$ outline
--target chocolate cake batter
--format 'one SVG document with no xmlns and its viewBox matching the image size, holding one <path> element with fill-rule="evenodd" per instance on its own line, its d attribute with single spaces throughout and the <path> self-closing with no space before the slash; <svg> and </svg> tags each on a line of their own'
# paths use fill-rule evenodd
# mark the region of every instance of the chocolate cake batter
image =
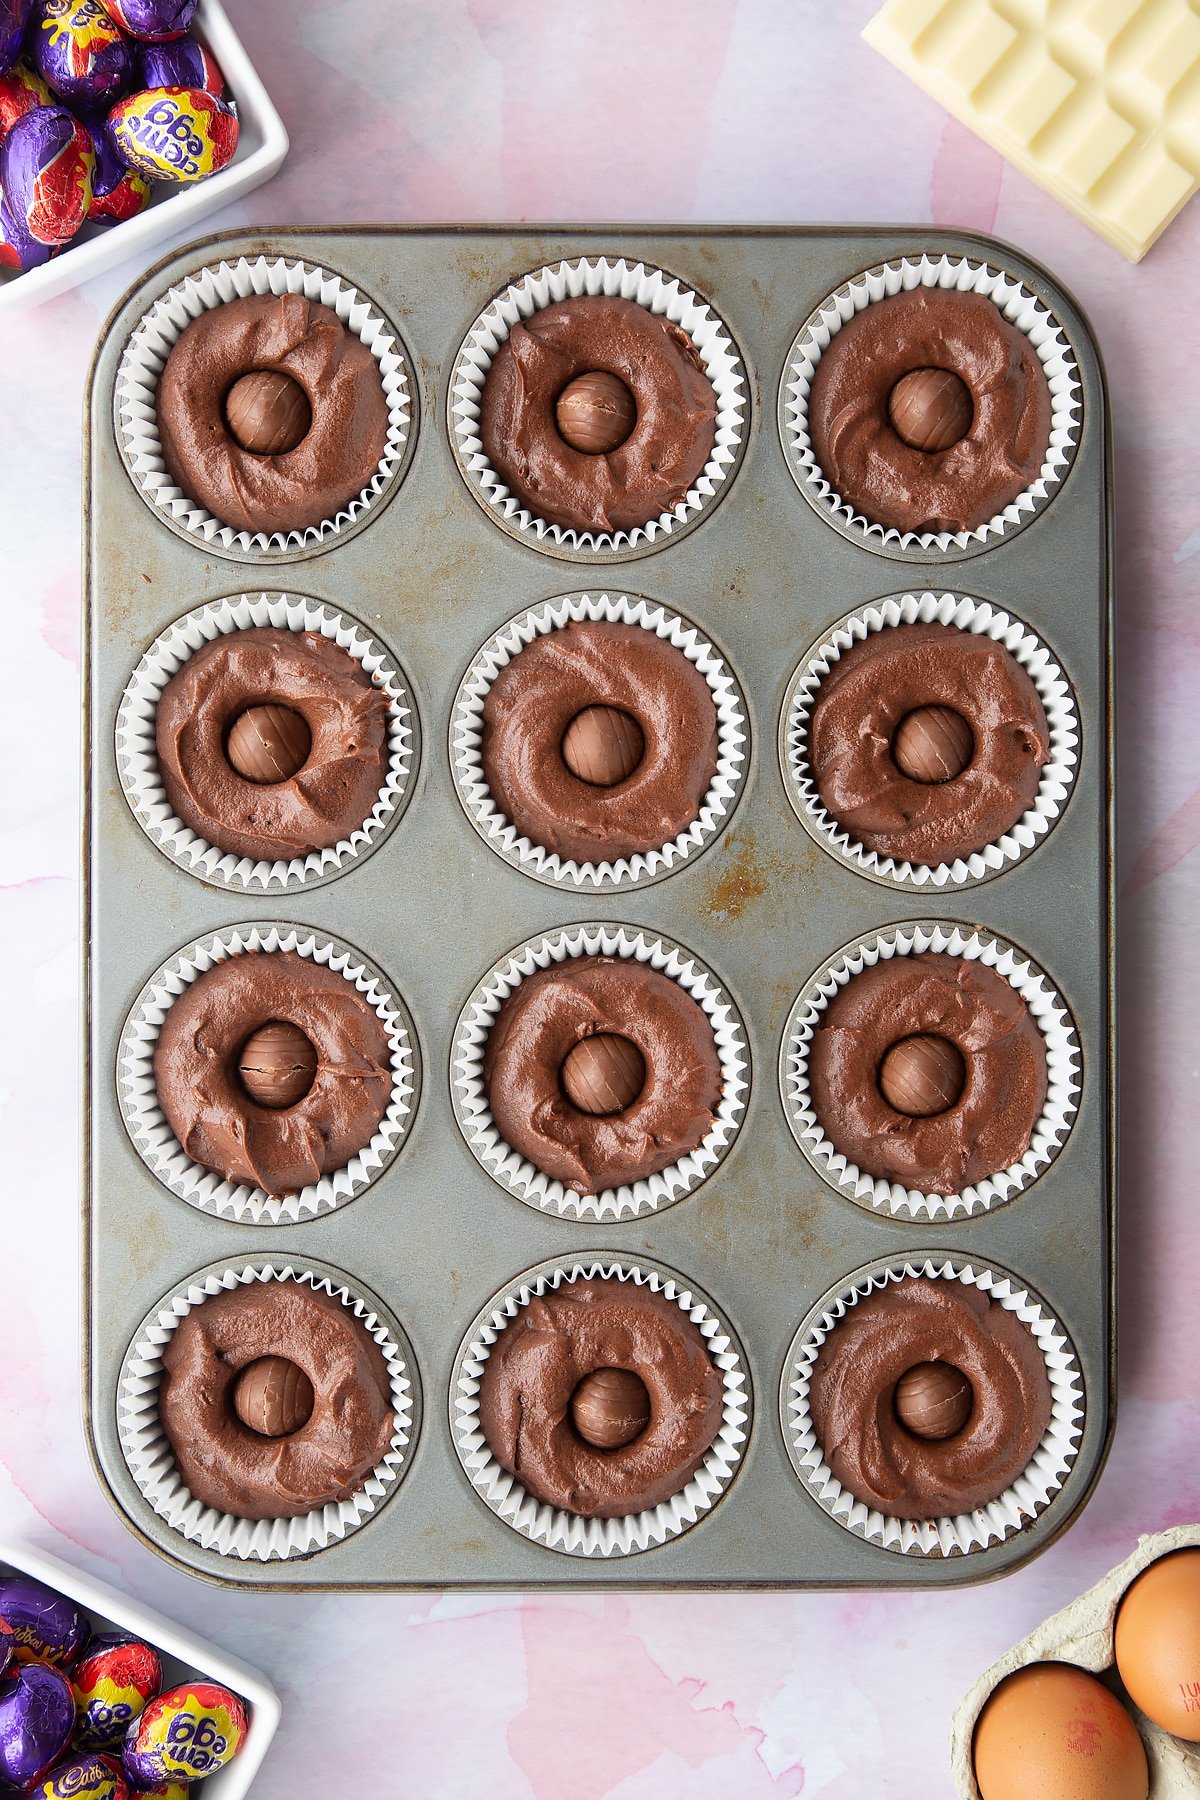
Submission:
<svg viewBox="0 0 1200 1800">
<path fill-rule="evenodd" d="M 328 308 L 290 294 L 239 298 L 206 310 L 187 326 L 170 351 L 158 383 L 157 412 L 164 462 L 177 487 L 226 525 L 246 532 L 284 533 L 321 524 L 346 508 L 369 485 L 385 452 L 389 419 L 379 368 L 369 348 Z M 239 378 L 255 370 L 279 370 L 303 387 L 311 409 L 312 426 L 292 451 L 261 456 L 243 448 L 231 432 L 225 414 L 225 397 Z"/>
<path fill-rule="evenodd" d="M 710 1131 L 722 1091 L 722 1076 L 712 1028 L 702 1008 L 676 980 L 630 958 L 596 956 L 569 958 L 524 978 L 503 1002 L 486 1042 L 483 1069 L 492 1115 L 503 1140 L 547 1176 L 584 1195 L 637 1182 L 673 1164 L 696 1149 Z M 602 1116 L 581 1111 L 567 1098 L 559 1074 L 570 1049 L 585 1038 L 604 1032 L 629 1039 L 641 1053 L 647 1071 L 644 1086 L 634 1102 L 620 1113 Z"/>
<path fill-rule="evenodd" d="M 904 532 L 975 531 L 1018 497 L 1039 476 L 1049 444 L 1052 408 L 1048 383 L 1036 351 L 1025 333 L 1009 323 L 990 299 L 975 293 L 919 288 L 868 304 L 836 332 L 815 367 L 808 408 L 813 448 L 819 468 L 840 496 L 872 521 Z M 970 391 L 974 417 L 965 436 L 943 451 L 929 453 L 910 447 L 896 432 L 889 416 L 889 398 L 896 383 L 915 369 L 943 369 L 958 375 Z"/>
<path fill-rule="evenodd" d="M 935 622 L 888 627 L 855 644 L 835 663 L 817 691 L 809 734 L 809 760 L 822 802 L 831 817 L 869 850 L 921 864 L 937 864 L 968 856 L 1005 835 L 1036 799 L 1041 771 L 1050 758 L 1050 733 L 1040 698 L 1031 677 L 1008 651 L 989 637 Z M 902 721 L 921 707 L 948 705 L 967 721 L 975 743 L 968 765 L 952 781 L 932 782 L 909 780 L 893 758 L 893 739 Z"/>
<path fill-rule="evenodd" d="M 717 1437 L 722 1417 L 723 1383 L 699 1330 L 676 1303 L 644 1286 L 614 1278 L 579 1278 L 529 1301 L 498 1336 L 485 1362 L 480 1385 L 480 1426 L 494 1456 L 538 1501 L 587 1517 L 620 1517 L 657 1506 L 687 1486 Z M 570 1401 L 579 1384 L 596 1369 L 629 1369 L 641 1379 L 650 1398 L 650 1423 L 632 1442 L 612 1450 L 598 1449 L 580 1436 L 571 1421 Z"/>
<path fill-rule="evenodd" d="M 387 774 L 389 702 L 355 658 L 318 632 L 300 633 L 266 627 L 226 633 L 201 646 L 171 678 L 159 699 L 156 714 L 156 741 L 161 778 L 170 804 L 185 825 L 224 852 L 264 860 L 288 859 L 333 846 L 350 837 L 370 815 Z M 245 779 L 231 766 L 225 747 L 230 729 L 244 710 L 265 702 L 291 708 L 302 716 L 313 739 L 307 759 L 290 779 L 266 785 Z"/>
<path fill-rule="evenodd" d="M 580 862 L 612 861 L 661 848 L 697 820 L 717 766 L 718 718 L 707 680 L 680 650 L 644 627 L 604 622 L 571 622 L 532 641 L 498 673 L 485 698 L 481 755 L 485 778 L 495 804 L 520 833 L 558 856 Z M 567 767 L 562 750 L 564 735 L 577 715 L 595 704 L 615 707 L 636 720 L 644 740 L 641 758 L 627 778 L 607 788 L 581 780 Z"/>
<path fill-rule="evenodd" d="M 941 1196 L 956 1193 L 1019 1161 L 1028 1149 L 1048 1092 L 1045 1039 L 1024 1000 L 1001 974 L 980 962 L 941 953 L 897 955 L 866 967 L 840 988 L 817 1021 L 809 1051 L 809 1075 L 814 1109 L 820 1126 L 837 1150 L 870 1176 Z M 962 1096 L 950 1110 L 924 1117 L 910 1117 L 891 1108 L 880 1089 L 878 1075 L 882 1059 L 893 1044 L 922 1033 L 944 1038 L 957 1047 L 967 1068 Z"/>
<path fill-rule="evenodd" d="M 716 396 L 698 351 L 685 330 L 628 299 L 584 296 L 550 304 L 515 326 L 496 354 L 483 386 L 480 427 L 484 450 L 492 466 L 525 507 L 536 516 L 577 531 L 604 533 L 633 529 L 676 509 L 704 470 L 715 444 Z M 569 446 L 558 430 L 555 414 L 557 398 L 576 376 L 600 370 L 618 376 L 633 396 L 637 416 L 630 436 L 607 454 L 586 454 Z"/>
<path fill-rule="evenodd" d="M 1012 1484 L 1029 1464 L 1051 1419 L 1051 1392 L 1043 1357 L 1029 1328 L 1014 1314 L 970 1284 L 950 1278 L 906 1277 L 857 1301 L 832 1330 L 818 1354 L 811 1378 L 809 1403 L 818 1441 L 833 1474 L 856 1498 L 889 1517 L 918 1520 L 965 1514 L 988 1504 Z M 915 1364 L 947 1363 L 967 1378 L 973 1391 L 973 1405 L 963 1429 L 941 1440 L 917 1436 L 902 1426 L 893 1404 L 897 1382 Z"/>
<path fill-rule="evenodd" d="M 387 1452 L 394 1429 L 389 1374 L 381 1351 L 344 1303 L 294 1279 L 257 1282 L 206 1299 L 183 1318 L 165 1348 L 159 1415 L 187 1491 L 203 1504 L 241 1519 L 289 1518 L 355 1495 Z M 234 1410 L 233 1393 L 240 1371 L 263 1357 L 281 1356 L 301 1369 L 311 1383 L 315 1403 L 308 1421 L 290 1436 L 264 1437 L 242 1423 Z"/>
<path fill-rule="evenodd" d="M 188 1156 L 233 1183 L 245 1182 L 274 1196 L 293 1193 L 348 1163 L 372 1138 L 390 1102 L 393 1082 L 388 1035 L 373 1005 L 342 974 L 291 951 L 238 954 L 198 976 L 174 1001 L 163 1022 L 154 1051 L 153 1066 L 161 1110 Z M 294 1023 L 315 1048 L 318 1066 L 310 1089 L 295 1105 L 283 1110 L 256 1105 L 242 1084 L 236 1067 L 242 1046 L 257 1028 L 273 1019 Z"/>
</svg>

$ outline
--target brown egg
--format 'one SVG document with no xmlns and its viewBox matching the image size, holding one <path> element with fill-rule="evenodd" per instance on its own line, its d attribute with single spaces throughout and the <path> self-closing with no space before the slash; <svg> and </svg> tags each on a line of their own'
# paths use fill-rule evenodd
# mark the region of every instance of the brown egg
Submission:
<svg viewBox="0 0 1200 1800">
<path fill-rule="evenodd" d="M 1038 1663 L 1019 1670 L 999 1685 L 986 1704 L 976 1725 L 973 1747 L 974 1773 L 983 1800 L 1148 1800 L 1149 1774 L 1145 1750 L 1131 1717 L 1114 1694 L 1092 1675 L 1066 1663 Z"/>
<path fill-rule="evenodd" d="M 1200 1548 L 1189 1548 L 1159 1559 L 1141 1574 L 1126 1591 L 1116 1619 L 1115 1658 L 1119 1674 L 1134 1704 L 1159 1727 L 1190 1742 L 1200 1742 Z"/>
</svg>

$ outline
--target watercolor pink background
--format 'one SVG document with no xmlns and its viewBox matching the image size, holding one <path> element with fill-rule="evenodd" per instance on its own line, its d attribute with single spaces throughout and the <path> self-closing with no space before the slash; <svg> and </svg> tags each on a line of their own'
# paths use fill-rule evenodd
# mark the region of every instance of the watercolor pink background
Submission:
<svg viewBox="0 0 1200 1800">
<path fill-rule="evenodd" d="M 284 1694 L 285 1724 L 255 1790 L 256 1800 L 335 1792 L 528 1800 L 923 1799 L 950 1792 L 945 1745 L 954 1703 L 987 1662 L 1132 1549 L 1137 1533 L 1200 1517 L 1198 1384 L 1200 897 L 1200 370 L 1196 331 L 1200 206 L 1189 207 L 1142 267 L 1133 269 L 860 44 L 870 0 L 228 0 L 229 9 L 286 120 L 294 147 L 281 176 L 207 228 L 288 221 L 593 219 L 930 221 L 992 231 L 1046 262 L 1083 302 L 1108 360 L 1117 433 L 1123 1038 L 1120 1423 L 1108 1468 L 1083 1521 L 1031 1568 L 995 1586 L 943 1595 L 386 1599 L 224 1595 L 171 1571 L 136 1543 L 105 1504 L 88 1467 L 78 1415 L 77 1279 L 79 422 L 84 375 L 98 329 L 135 267 L 0 324 L 0 607 L 0 1143 L 0 1534 L 36 1543 L 143 1597 L 267 1670 Z"/>
</svg>

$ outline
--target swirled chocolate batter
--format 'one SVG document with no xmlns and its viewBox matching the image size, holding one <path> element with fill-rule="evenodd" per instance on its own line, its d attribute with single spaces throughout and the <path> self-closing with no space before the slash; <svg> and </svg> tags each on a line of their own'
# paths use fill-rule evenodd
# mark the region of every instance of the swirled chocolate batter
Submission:
<svg viewBox="0 0 1200 1800">
<path fill-rule="evenodd" d="M 241 1519 L 289 1518 L 355 1495 L 387 1452 L 394 1427 L 388 1370 L 381 1350 L 345 1304 L 301 1281 L 283 1279 L 252 1283 L 208 1298 L 185 1314 L 165 1348 L 159 1415 L 187 1491 L 203 1504 Z M 267 1437 L 244 1425 L 233 1408 L 239 1374 L 261 1358 L 282 1357 L 302 1371 L 312 1385 L 313 1405 L 308 1421 L 290 1435 Z"/>
<path fill-rule="evenodd" d="M 159 1102 L 168 1123 L 188 1156 L 233 1183 L 245 1182 L 274 1196 L 293 1193 L 346 1164 L 370 1142 L 391 1100 L 393 1081 L 387 1032 L 373 1004 L 339 973 L 291 951 L 238 954 L 198 976 L 170 1006 L 155 1046 L 153 1065 Z M 247 1040 L 270 1020 L 295 1025 L 317 1053 L 311 1087 L 297 1103 L 283 1109 L 256 1104 L 238 1074 L 238 1058 Z"/>
<path fill-rule="evenodd" d="M 520 833 L 558 856 L 580 862 L 612 861 L 662 848 L 698 818 L 718 763 L 718 719 L 709 683 L 682 651 L 644 627 L 606 622 L 571 622 L 532 641 L 495 676 L 484 702 L 481 758 L 493 801 Z M 564 740 L 578 716 L 602 705 L 632 718 L 642 735 L 641 753 L 628 775 L 609 786 L 579 778 L 564 759 Z"/>
<path fill-rule="evenodd" d="M 321 634 L 262 627 L 223 634 L 199 647 L 173 676 L 161 694 L 156 711 L 156 742 L 161 778 L 170 804 L 185 825 L 222 851 L 259 860 L 288 859 L 333 846 L 350 837 L 370 815 L 386 776 L 389 701 L 356 659 Z M 284 780 L 251 780 L 234 768 L 229 755 L 229 735 L 246 710 L 266 705 L 287 709 L 300 715 L 311 739 L 306 759 Z"/>
<path fill-rule="evenodd" d="M 271 533 L 305 529 L 335 517 L 370 485 L 387 446 L 388 408 L 378 365 L 368 347 L 328 308 L 292 294 L 242 297 L 211 308 L 192 321 L 173 345 L 159 380 L 156 401 L 160 440 L 166 468 L 179 488 L 223 523 L 240 531 Z M 226 397 L 241 378 L 254 371 L 275 371 L 292 378 L 304 392 L 311 410 L 311 425 L 295 447 L 280 454 L 258 454 L 245 448 L 232 431 L 225 410 Z"/>
<path fill-rule="evenodd" d="M 497 352 L 483 384 L 480 428 L 485 455 L 510 489 L 534 515 L 576 531 L 604 533 L 633 529 L 672 511 L 683 501 L 708 462 L 715 442 L 716 395 L 694 342 L 682 328 L 628 299 L 584 296 L 548 305 L 515 326 Z M 556 401 L 575 377 L 594 371 L 615 375 L 633 397 L 636 417 L 630 434 L 610 452 L 593 455 L 573 448 L 560 433 L 556 419 Z"/>
<path fill-rule="evenodd" d="M 1028 1149 L 1047 1096 L 1047 1058 L 1044 1038 L 1025 1001 L 1001 973 L 977 960 L 936 953 L 897 955 L 866 967 L 840 988 L 816 1022 L 808 1056 L 812 1102 L 821 1128 L 837 1150 L 870 1176 L 942 1196 L 955 1193 L 1018 1162 Z M 880 1088 L 879 1071 L 888 1050 L 906 1039 L 927 1036 L 947 1040 L 960 1053 L 966 1074 L 960 1097 L 950 1108 L 925 1116 L 910 1116 L 891 1107 Z"/>
<path fill-rule="evenodd" d="M 587 1517 L 620 1517 L 657 1506 L 687 1485 L 716 1439 L 722 1418 L 723 1382 L 697 1327 L 675 1302 L 643 1285 L 617 1278 L 577 1278 L 530 1300 L 500 1333 L 485 1362 L 480 1385 L 480 1427 L 496 1459 L 539 1501 Z M 642 1381 L 650 1401 L 650 1422 L 634 1440 L 614 1449 L 602 1449 L 584 1439 L 572 1421 L 571 1396 L 595 1370 L 628 1369 Z"/>
<path fill-rule="evenodd" d="M 918 1520 L 958 1515 L 986 1505 L 1007 1489 L 1029 1464 L 1051 1419 L 1052 1399 L 1044 1359 L 1030 1328 L 1016 1315 L 969 1283 L 951 1278 L 906 1277 L 856 1301 L 836 1324 L 818 1353 L 811 1377 L 809 1402 L 818 1442 L 835 1477 L 859 1500 L 889 1517 Z M 922 1364 L 944 1364 L 960 1372 L 970 1384 L 974 1403 L 963 1427 L 945 1439 L 919 1436 L 902 1426 L 895 1407 L 896 1386 L 910 1369 Z"/>
<path fill-rule="evenodd" d="M 839 495 L 871 521 L 907 532 L 973 532 L 1015 500 L 1040 474 L 1050 441 L 1051 397 L 1040 359 L 1026 334 L 1008 322 L 992 301 L 981 294 L 919 288 L 868 304 L 836 332 L 815 367 L 808 408 L 813 447 L 820 468 Z M 950 371 L 969 389 L 972 413 L 966 432 L 946 448 L 931 452 L 916 448 L 897 432 L 888 406 L 896 385 L 916 370 Z"/>
<path fill-rule="evenodd" d="M 703 1009 L 676 980 L 628 957 L 591 956 L 566 959 L 524 978 L 502 1003 L 485 1046 L 483 1070 L 492 1116 L 503 1139 L 542 1172 L 580 1194 L 593 1194 L 639 1181 L 691 1154 L 709 1133 L 722 1093 L 721 1069 L 712 1028 Z M 562 1066 L 577 1043 L 603 1033 L 630 1040 L 644 1060 L 645 1081 L 636 1098 L 621 1112 L 600 1114 L 583 1111 L 568 1098 L 561 1079 Z"/>
<path fill-rule="evenodd" d="M 823 805 L 835 821 L 873 852 L 934 865 L 978 852 L 1007 833 L 1035 801 L 1042 769 L 1050 758 L 1050 733 L 1041 701 L 1030 675 L 1004 647 L 988 636 L 933 622 L 886 628 L 853 645 L 832 667 L 817 690 L 809 735 L 809 760 Z M 966 767 L 949 779 L 911 779 L 897 763 L 895 737 L 906 719 L 928 707 L 950 708 L 967 723 L 972 741 Z"/>
</svg>

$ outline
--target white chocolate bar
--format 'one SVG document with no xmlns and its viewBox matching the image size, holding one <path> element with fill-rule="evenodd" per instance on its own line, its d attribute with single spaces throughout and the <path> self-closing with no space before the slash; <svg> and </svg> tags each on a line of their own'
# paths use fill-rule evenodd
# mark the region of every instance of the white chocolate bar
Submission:
<svg viewBox="0 0 1200 1800">
<path fill-rule="evenodd" d="M 1140 259 L 1200 185 L 1200 0 L 889 0 L 863 31 L 864 39 L 978 135 L 1135 262 Z"/>
</svg>

